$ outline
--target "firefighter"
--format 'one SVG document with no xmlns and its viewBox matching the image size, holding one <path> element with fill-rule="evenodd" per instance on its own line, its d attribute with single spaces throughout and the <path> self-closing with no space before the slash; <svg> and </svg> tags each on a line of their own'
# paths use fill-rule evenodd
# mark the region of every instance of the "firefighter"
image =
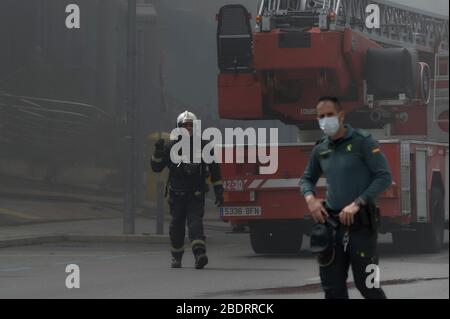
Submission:
<svg viewBox="0 0 450 319">
<path fill-rule="evenodd" d="M 195 259 L 195 269 L 202 269 L 208 262 L 208 258 L 206 254 L 205 237 L 203 227 L 203 222 L 205 194 L 208 190 L 208 178 L 214 186 L 215 195 L 216 199 L 215 204 L 220 207 L 223 203 L 223 188 L 220 170 L 218 163 L 207 164 L 202 160 L 198 163 L 184 159 L 178 163 L 172 162 L 171 157 L 172 147 L 179 141 L 173 141 L 165 145 L 164 140 L 160 138 L 155 145 L 155 151 L 151 161 L 151 167 L 154 172 L 161 172 L 166 166 L 169 170 L 169 177 L 166 189 L 166 193 L 170 207 L 171 220 L 170 227 L 170 233 L 172 261 L 171 268 L 181 268 L 184 251 L 185 228 L 187 223 L 192 249 Z M 193 124 L 197 117 L 189 111 L 185 111 L 177 117 L 177 128 L 184 128 L 189 132 L 190 138 L 190 146 L 193 146 Z M 193 159 L 193 147 L 190 147 L 190 159 Z M 202 142 L 202 148 L 206 144 Z"/>
<path fill-rule="evenodd" d="M 314 227 L 311 240 L 312 250 L 318 253 L 317 257 L 320 267 L 320 279 L 327 299 L 348 299 L 348 294 L 346 282 L 351 264 L 356 287 L 366 299 L 386 299 L 384 292 L 372 276 L 378 267 L 377 244 L 377 224 L 379 217 L 375 201 L 378 195 L 387 189 L 392 184 L 392 177 L 385 157 L 378 144 L 368 133 L 344 124 L 345 115 L 337 98 L 333 97 L 323 97 L 318 101 L 317 110 L 319 125 L 325 136 L 318 142 L 313 150 L 301 181 L 301 190 L 315 223 L 327 225 L 327 231 L 322 227 Z M 324 174 L 327 179 L 327 195 L 325 201 L 316 197 L 315 186 L 318 180 Z"/>
</svg>

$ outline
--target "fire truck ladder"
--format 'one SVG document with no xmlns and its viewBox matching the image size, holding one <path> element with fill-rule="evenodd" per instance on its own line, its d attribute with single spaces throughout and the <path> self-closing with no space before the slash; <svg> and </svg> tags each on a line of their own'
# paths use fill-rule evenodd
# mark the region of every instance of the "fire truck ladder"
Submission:
<svg viewBox="0 0 450 319">
<path fill-rule="evenodd" d="M 318 24 L 322 29 L 325 25 L 332 30 L 348 28 L 363 34 L 372 40 L 385 46 L 396 47 L 410 47 L 425 52 L 434 54 L 440 45 L 444 51 L 449 51 L 449 36 L 448 17 L 397 4 L 384 0 L 328 0 L 316 1 L 294 0 L 263 0 L 260 6 L 258 16 L 268 16 L 279 22 L 281 18 L 288 21 L 294 18 L 304 19 L 311 15 L 319 19 Z M 370 5 L 377 5 L 380 13 L 380 28 L 369 28 L 366 21 L 371 10 Z M 334 11 L 333 20 L 328 23 L 324 20 Z"/>
<path fill-rule="evenodd" d="M 356 31 L 361 32 L 369 38 L 384 45 L 403 47 L 412 47 L 424 52 L 435 53 L 440 45 L 444 51 L 448 51 L 449 47 L 449 18 L 436 14 L 382 0 L 343 0 L 339 1 L 341 6 L 337 5 L 337 16 L 336 23 L 338 26 L 349 27 Z M 374 4 L 378 5 L 380 12 L 380 28 L 368 28 L 366 21 L 368 15 L 367 8 Z"/>
</svg>

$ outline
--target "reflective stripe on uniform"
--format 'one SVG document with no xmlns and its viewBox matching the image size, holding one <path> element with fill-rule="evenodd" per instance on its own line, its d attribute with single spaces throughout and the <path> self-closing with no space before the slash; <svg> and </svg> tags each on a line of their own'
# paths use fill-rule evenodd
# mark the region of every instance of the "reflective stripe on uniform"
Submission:
<svg viewBox="0 0 450 319">
<path fill-rule="evenodd" d="M 177 248 L 171 247 L 171 251 L 175 253 L 182 252 L 184 252 L 185 248 L 184 246 L 180 248 Z"/>
<path fill-rule="evenodd" d="M 156 163 L 160 163 L 164 160 L 161 158 L 156 158 L 153 156 L 152 156 L 151 160 Z"/>
<path fill-rule="evenodd" d="M 205 246 L 205 241 L 203 240 L 193 240 L 191 243 L 192 247 L 200 245 L 203 246 Z"/>
<path fill-rule="evenodd" d="M 215 186 L 223 185 L 223 181 L 221 180 L 217 181 L 212 184 Z"/>
</svg>

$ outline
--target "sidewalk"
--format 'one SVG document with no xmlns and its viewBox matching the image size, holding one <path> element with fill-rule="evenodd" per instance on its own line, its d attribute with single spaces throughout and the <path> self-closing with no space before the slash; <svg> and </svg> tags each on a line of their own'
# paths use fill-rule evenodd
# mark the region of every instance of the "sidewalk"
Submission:
<svg viewBox="0 0 450 319">
<path fill-rule="evenodd" d="M 120 242 L 169 243 L 168 228 L 170 217 L 167 205 L 165 205 L 164 224 L 164 235 L 156 235 L 156 203 L 147 201 L 136 211 L 135 220 L 135 235 L 123 235 L 123 197 L 92 191 L 85 191 L 61 188 L 45 189 L 34 188 L 34 183 L 16 185 L 12 181 L 9 185 L 0 185 L 0 247 L 38 244 L 63 241 Z M 206 232 L 213 230 L 223 232 L 231 230 L 230 225 L 219 220 L 219 212 L 209 197 L 207 196 L 204 220 Z"/>
<path fill-rule="evenodd" d="M 73 242 L 108 243 L 140 243 L 163 244 L 169 244 L 168 230 L 169 220 L 164 220 L 164 235 L 156 235 L 156 222 L 154 219 L 138 217 L 135 222 L 135 235 L 123 235 L 123 221 L 121 218 L 95 220 L 75 221 L 46 223 L 16 226 L 8 226 L 0 227 L 0 248 L 16 246 L 42 244 L 68 241 Z M 212 232 L 225 232 L 231 230 L 228 224 L 218 221 L 205 221 L 205 231 L 209 240 L 214 237 L 208 236 Z"/>
<path fill-rule="evenodd" d="M 0 196 L 6 198 L 21 199 L 44 200 L 64 201 L 71 202 L 103 203 L 115 205 L 119 205 L 123 203 L 123 199 L 115 197 L 106 196 L 102 195 L 91 195 L 76 193 L 60 192 L 41 190 L 34 190 L 19 188 L 12 188 L 0 187 Z"/>
<path fill-rule="evenodd" d="M 19 200 L 26 200 L 49 201 L 73 203 L 84 203 L 101 205 L 118 210 L 122 210 L 124 203 L 124 199 L 119 196 L 114 197 L 103 194 L 95 194 L 95 192 L 87 193 L 73 192 L 75 193 L 61 191 L 49 190 L 41 190 L 17 187 L 0 187 L 0 198 Z M 212 200 L 207 196 L 205 206 L 205 220 L 214 221 L 218 220 L 219 216 L 218 210 L 216 209 Z M 145 201 L 140 208 L 141 209 L 146 210 L 147 217 L 152 217 L 156 216 L 156 203 L 151 201 Z M 166 215 L 168 216 L 168 205 L 165 204 Z"/>
</svg>

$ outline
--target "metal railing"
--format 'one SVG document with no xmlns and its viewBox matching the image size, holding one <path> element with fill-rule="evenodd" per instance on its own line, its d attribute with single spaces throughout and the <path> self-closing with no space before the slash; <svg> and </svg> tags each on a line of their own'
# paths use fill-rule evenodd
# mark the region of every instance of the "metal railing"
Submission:
<svg viewBox="0 0 450 319">
<path fill-rule="evenodd" d="M 28 148 L 37 148 L 48 151 L 50 157 L 53 150 L 69 150 L 76 145 L 81 148 L 93 143 L 103 132 L 107 126 L 112 127 L 113 117 L 96 106 L 77 102 L 46 98 L 23 96 L 0 92 L 0 137 L 2 142 L 24 150 Z"/>
</svg>

